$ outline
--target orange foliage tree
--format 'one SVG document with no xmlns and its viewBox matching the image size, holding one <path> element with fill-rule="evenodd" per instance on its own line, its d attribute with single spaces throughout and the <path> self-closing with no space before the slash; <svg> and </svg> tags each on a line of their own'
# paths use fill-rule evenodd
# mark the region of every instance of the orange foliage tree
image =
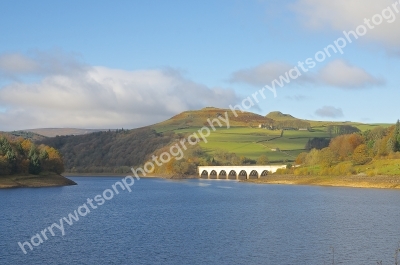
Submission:
<svg viewBox="0 0 400 265">
<path fill-rule="evenodd" d="M 342 135 L 335 138 L 331 140 L 329 147 L 338 158 L 339 160 L 343 161 L 349 158 L 353 153 L 356 148 L 360 145 L 364 143 L 364 139 L 361 135 L 357 134 L 352 134 L 348 135 Z"/>
</svg>

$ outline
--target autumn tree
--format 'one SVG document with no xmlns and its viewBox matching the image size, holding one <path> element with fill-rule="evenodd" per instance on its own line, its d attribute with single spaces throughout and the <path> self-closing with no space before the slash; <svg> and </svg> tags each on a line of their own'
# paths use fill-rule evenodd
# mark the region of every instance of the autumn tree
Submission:
<svg viewBox="0 0 400 265">
<path fill-rule="evenodd" d="M 305 160 L 305 164 L 308 165 L 317 165 L 319 161 L 319 153 L 320 151 L 316 149 L 312 149 L 307 155 Z"/>
<path fill-rule="evenodd" d="M 308 154 L 309 153 L 304 152 L 300 153 L 296 158 L 295 163 L 297 165 L 301 165 L 305 163 L 306 162 L 306 158 Z"/>
<path fill-rule="evenodd" d="M 364 139 L 361 135 L 357 134 L 351 134 L 349 135 L 342 135 L 338 136 L 331 140 L 329 147 L 334 153 L 338 158 L 338 159 L 343 161 L 344 160 L 348 159 L 353 153 L 356 147 L 364 143 Z"/>
<path fill-rule="evenodd" d="M 267 165 L 269 164 L 269 160 L 267 156 L 265 155 L 261 155 L 257 160 L 256 164 L 259 165 Z"/>
<path fill-rule="evenodd" d="M 39 155 L 38 157 L 42 165 L 42 167 L 43 171 L 54 172 L 58 174 L 60 174 L 65 171 L 64 170 L 64 166 L 62 158 L 59 152 L 55 149 L 51 147 L 47 146 L 40 146 L 40 150 Z"/>
<path fill-rule="evenodd" d="M 318 163 L 319 164 L 323 167 L 330 167 L 336 162 L 337 158 L 336 154 L 328 147 L 325 148 L 321 150 L 320 149 Z"/>
<path fill-rule="evenodd" d="M 353 155 L 352 154 L 352 159 L 353 165 L 363 165 L 371 161 L 371 159 L 368 155 L 368 150 L 367 145 L 363 144 L 361 144 L 355 149 Z"/>
</svg>

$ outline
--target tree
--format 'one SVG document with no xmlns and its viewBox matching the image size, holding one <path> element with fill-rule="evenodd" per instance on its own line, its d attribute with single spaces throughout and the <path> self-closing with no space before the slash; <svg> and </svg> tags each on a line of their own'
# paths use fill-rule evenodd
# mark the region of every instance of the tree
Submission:
<svg viewBox="0 0 400 265">
<path fill-rule="evenodd" d="M 12 173 L 16 173 L 17 165 L 17 158 L 16 154 L 12 148 L 11 148 L 7 151 L 6 155 L 6 159 L 7 157 L 10 166 L 11 172 Z"/>
<path fill-rule="evenodd" d="M 261 155 L 257 160 L 256 164 L 259 165 L 267 165 L 269 164 L 269 160 L 267 156 L 265 155 Z"/>
<path fill-rule="evenodd" d="M 25 155 L 28 155 L 30 150 L 31 150 L 32 144 L 32 142 L 27 139 L 23 140 L 21 143 L 21 147 Z"/>
<path fill-rule="evenodd" d="M 361 135 L 357 134 L 351 134 L 349 135 L 342 135 L 338 136 L 331 140 L 329 147 L 335 154 L 338 158 L 340 160 L 345 160 L 349 158 L 353 153 L 353 152 L 357 146 L 364 143 L 364 139 Z"/>
<path fill-rule="evenodd" d="M 393 143 L 394 152 L 399 152 L 400 150 L 400 120 L 397 120 L 397 121 L 393 135 L 392 139 Z"/>
<path fill-rule="evenodd" d="M 319 153 L 320 151 L 316 149 L 312 149 L 307 155 L 305 160 L 305 164 L 308 165 L 317 165 L 319 161 Z"/>
<path fill-rule="evenodd" d="M 9 162 L 9 160 L 4 156 L 0 155 L 0 176 L 3 175 L 7 175 L 11 173 L 11 168 Z"/>
<path fill-rule="evenodd" d="M 319 165 L 320 163 L 322 167 L 330 167 L 336 162 L 337 158 L 337 157 L 333 151 L 328 147 L 326 147 L 319 152 Z"/>
<path fill-rule="evenodd" d="M 363 165 L 371 161 L 371 159 L 368 155 L 368 149 L 366 145 L 364 144 L 362 144 L 358 146 L 354 151 L 352 158 L 353 165 Z"/>
<path fill-rule="evenodd" d="M 353 126 L 349 125 L 330 125 L 327 127 L 327 131 L 332 137 L 335 133 L 335 135 L 341 135 L 348 134 L 359 133 L 360 131 L 359 129 Z"/>
<path fill-rule="evenodd" d="M 29 164 L 29 173 L 32 174 L 36 175 L 40 173 L 41 171 L 41 166 L 39 158 L 36 154 L 34 154 L 30 157 Z"/>
<path fill-rule="evenodd" d="M 317 137 L 316 138 L 310 139 L 308 141 L 306 145 L 305 144 L 305 149 L 307 150 L 311 150 L 315 148 L 316 149 L 320 150 L 324 148 L 329 146 L 330 140 L 331 139 Z"/>
<path fill-rule="evenodd" d="M 40 151 L 39 158 L 41 161 L 44 160 L 49 159 L 49 156 L 46 150 L 47 149 L 43 149 Z"/>
<path fill-rule="evenodd" d="M 305 163 L 306 162 L 306 158 L 308 153 L 304 152 L 300 153 L 296 158 L 295 163 L 297 165 L 301 165 Z"/>
</svg>

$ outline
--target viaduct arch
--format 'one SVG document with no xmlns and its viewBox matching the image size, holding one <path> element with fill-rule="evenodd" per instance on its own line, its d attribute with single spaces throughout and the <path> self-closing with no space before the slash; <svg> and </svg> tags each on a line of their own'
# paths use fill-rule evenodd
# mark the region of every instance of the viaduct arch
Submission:
<svg viewBox="0 0 400 265">
<path fill-rule="evenodd" d="M 198 166 L 198 173 L 200 178 L 215 179 L 236 179 L 243 178 L 247 179 L 254 178 L 259 178 L 267 176 L 268 174 L 276 172 L 277 169 L 282 168 L 286 168 L 286 165 L 271 165 L 267 166 Z"/>
</svg>

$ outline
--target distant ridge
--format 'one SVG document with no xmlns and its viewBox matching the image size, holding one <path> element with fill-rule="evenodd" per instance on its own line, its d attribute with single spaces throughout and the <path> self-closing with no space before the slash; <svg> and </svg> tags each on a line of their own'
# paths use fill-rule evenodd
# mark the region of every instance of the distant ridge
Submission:
<svg viewBox="0 0 400 265">
<path fill-rule="evenodd" d="M 70 135 L 83 135 L 96 132 L 103 131 L 108 131 L 108 129 L 87 129 L 67 128 L 40 128 L 36 129 L 33 129 L 21 130 L 24 131 L 30 132 L 47 137 L 52 137 Z"/>
</svg>

